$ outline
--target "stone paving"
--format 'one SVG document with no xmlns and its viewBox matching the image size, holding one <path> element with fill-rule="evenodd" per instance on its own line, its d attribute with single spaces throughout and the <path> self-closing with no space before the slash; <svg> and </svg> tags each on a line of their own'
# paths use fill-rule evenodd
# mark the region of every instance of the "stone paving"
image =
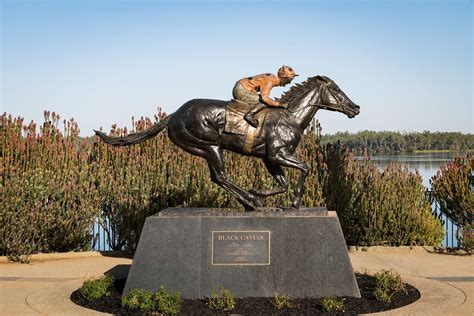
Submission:
<svg viewBox="0 0 474 316">
<path fill-rule="evenodd" d="M 132 260 L 124 257 L 102 256 L 98 251 L 78 254 L 46 255 L 33 257 L 35 260 L 28 264 L 6 263 L 4 259 L 0 261 L 0 315 L 97 315 L 104 314 L 85 309 L 72 303 L 69 299 L 70 294 L 81 286 L 85 279 L 102 275 L 111 271 L 118 277 L 125 277 Z M 402 252 L 387 248 L 370 251 L 350 251 L 350 258 L 355 271 L 375 272 L 381 269 L 393 269 L 401 274 L 404 281 L 416 286 L 422 294 L 421 299 L 413 304 L 391 311 L 377 314 L 377 315 L 474 315 L 474 257 L 434 254 L 419 248 Z"/>
</svg>

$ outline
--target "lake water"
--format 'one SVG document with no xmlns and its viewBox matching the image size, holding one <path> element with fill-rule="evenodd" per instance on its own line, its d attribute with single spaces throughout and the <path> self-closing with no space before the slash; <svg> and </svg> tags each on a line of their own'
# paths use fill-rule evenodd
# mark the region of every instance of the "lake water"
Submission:
<svg viewBox="0 0 474 316">
<path fill-rule="evenodd" d="M 466 157 L 465 153 L 444 152 L 442 153 L 416 153 L 392 155 L 376 155 L 370 156 L 372 162 L 376 164 L 381 169 L 385 168 L 385 166 L 391 162 L 394 162 L 406 166 L 413 171 L 418 170 L 422 177 L 424 186 L 430 189 L 430 185 L 429 181 L 432 176 L 436 174 L 440 167 L 444 165 L 455 157 L 461 156 Z M 363 159 L 363 157 L 357 157 L 357 159 Z"/>
</svg>

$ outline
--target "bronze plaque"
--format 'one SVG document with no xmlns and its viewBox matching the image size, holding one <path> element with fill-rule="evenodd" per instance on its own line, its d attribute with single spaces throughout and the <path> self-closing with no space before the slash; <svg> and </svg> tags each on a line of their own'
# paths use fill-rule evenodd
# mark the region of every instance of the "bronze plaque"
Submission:
<svg viewBox="0 0 474 316">
<path fill-rule="evenodd" d="M 212 231 L 212 265 L 270 265 L 270 242 L 271 236 L 270 231 Z"/>
</svg>

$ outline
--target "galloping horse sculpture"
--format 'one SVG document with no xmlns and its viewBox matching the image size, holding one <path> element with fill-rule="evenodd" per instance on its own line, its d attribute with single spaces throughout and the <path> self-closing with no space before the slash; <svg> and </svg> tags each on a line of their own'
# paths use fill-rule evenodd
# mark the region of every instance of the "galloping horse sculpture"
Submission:
<svg viewBox="0 0 474 316">
<path fill-rule="evenodd" d="M 249 147 L 248 136 L 244 135 L 226 132 L 225 127 L 229 101 L 202 99 L 194 99 L 187 102 L 176 111 L 146 131 L 122 137 L 112 138 L 99 131 L 94 132 L 107 143 L 116 146 L 124 146 L 139 143 L 156 135 L 167 127 L 168 135 L 172 142 L 189 153 L 207 159 L 212 181 L 231 193 L 248 211 L 263 206 L 261 198 L 285 192 L 288 188 L 288 182 L 282 167 L 288 167 L 300 169 L 301 173 L 297 182 L 292 207 L 299 209 L 304 188 L 304 183 L 309 171 L 307 165 L 296 158 L 295 153 L 305 129 L 319 109 L 341 112 L 352 118 L 359 114 L 360 107 L 350 100 L 340 88 L 330 78 L 323 76 L 309 77 L 305 82 L 293 86 L 288 92 L 284 93 L 279 101 L 287 104 L 287 108 L 267 108 L 262 111 L 258 135 L 253 140 Z M 229 150 L 245 155 L 262 158 L 266 167 L 280 186 L 274 189 L 245 191 L 228 179 L 225 169 L 223 150 Z"/>
</svg>

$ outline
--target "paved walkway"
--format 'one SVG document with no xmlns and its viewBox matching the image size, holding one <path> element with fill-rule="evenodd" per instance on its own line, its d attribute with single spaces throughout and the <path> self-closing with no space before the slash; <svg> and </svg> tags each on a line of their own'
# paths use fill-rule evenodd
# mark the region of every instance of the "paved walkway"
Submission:
<svg viewBox="0 0 474 316">
<path fill-rule="evenodd" d="M 375 272 L 382 269 L 392 269 L 400 273 L 404 281 L 416 287 L 421 293 L 421 298 L 413 304 L 392 311 L 376 314 L 380 315 L 474 315 L 474 256 L 459 256 L 428 253 L 423 250 L 409 252 L 379 251 L 372 252 L 351 252 L 350 256 L 354 269 L 361 271 L 366 269 L 370 272 Z"/>
<path fill-rule="evenodd" d="M 97 253 L 92 252 L 73 256 L 74 258 L 65 259 L 33 261 L 29 264 L 7 263 L 0 263 L 0 315 L 104 315 L 104 314 L 81 308 L 70 301 L 69 297 L 72 292 L 80 287 L 85 279 L 98 276 L 110 271 L 118 277 L 125 277 L 132 259 L 102 256 Z M 398 252 L 391 250 L 376 250 L 378 251 L 360 252 L 351 252 L 350 257 L 355 270 L 373 272 L 383 269 L 392 268 L 402 274 L 402 278 L 419 289 L 422 295 L 421 299 L 413 304 L 396 310 L 378 314 L 382 315 L 474 315 L 474 257 L 433 254 L 424 251 Z"/>
</svg>

